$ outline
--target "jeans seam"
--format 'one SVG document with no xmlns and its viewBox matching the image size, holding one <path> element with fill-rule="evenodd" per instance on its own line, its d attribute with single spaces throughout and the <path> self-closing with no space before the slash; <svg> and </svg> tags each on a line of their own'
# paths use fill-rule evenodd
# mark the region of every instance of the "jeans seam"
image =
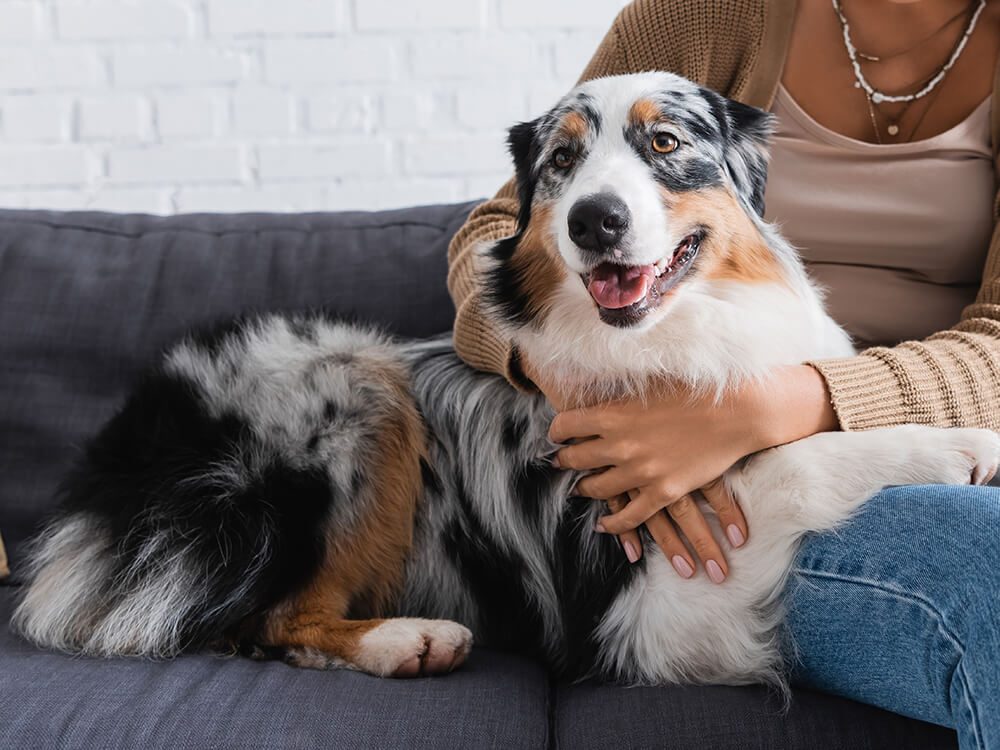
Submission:
<svg viewBox="0 0 1000 750">
<path fill-rule="evenodd" d="M 902 600 L 917 604 L 935 618 L 938 629 L 951 641 L 959 656 L 959 662 L 956 667 L 963 685 L 966 701 L 969 708 L 974 738 L 978 747 L 982 748 L 980 723 L 975 706 L 971 699 L 971 689 L 967 673 L 962 664 L 965 652 L 964 645 L 954 632 L 946 626 L 943 614 L 927 599 L 911 592 L 892 587 L 883 582 L 833 573 L 795 568 L 794 574 L 801 577 L 843 581 L 872 588 Z"/>
</svg>

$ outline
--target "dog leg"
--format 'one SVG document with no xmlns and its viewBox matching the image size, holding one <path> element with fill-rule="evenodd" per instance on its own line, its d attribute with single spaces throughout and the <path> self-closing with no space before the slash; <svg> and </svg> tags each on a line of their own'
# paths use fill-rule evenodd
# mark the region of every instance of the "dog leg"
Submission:
<svg viewBox="0 0 1000 750">
<path fill-rule="evenodd" d="M 339 612 L 315 601 L 312 608 L 298 609 L 270 626 L 266 638 L 265 651 L 277 647 L 283 651 L 283 659 L 296 666 L 322 669 L 336 667 L 353 669 L 384 677 L 412 677 L 447 673 L 461 665 L 470 653 L 473 635 L 466 627 L 451 621 L 408 618 L 349 620 L 338 616 Z"/>
<path fill-rule="evenodd" d="M 964 428 L 943 429 L 917 425 L 904 425 L 862 432 L 824 432 L 752 457 L 742 468 L 725 474 L 727 486 L 743 504 L 745 498 L 751 507 L 743 509 L 758 519 L 789 520 L 790 513 L 807 530 L 824 530 L 834 527 L 860 505 L 887 486 L 930 484 L 984 484 L 995 474 L 1000 460 L 1000 437 L 992 430 Z"/>
</svg>

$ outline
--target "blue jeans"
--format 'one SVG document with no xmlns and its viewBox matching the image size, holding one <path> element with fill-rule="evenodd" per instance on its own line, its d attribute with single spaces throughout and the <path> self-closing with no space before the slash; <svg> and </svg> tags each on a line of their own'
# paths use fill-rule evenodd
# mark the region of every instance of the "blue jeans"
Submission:
<svg viewBox="0 0 1000 750">
<path fill-rule="evenodd" d="M 891 488 L 880 493 L 838 532 L 809 535 L 800 548 L 786 592 L 789 634 L 797 648 L 792 681 L 958 730 L 961 749 L 1000 750 L 1000 488 L 934 486 Z"/>
</svg>

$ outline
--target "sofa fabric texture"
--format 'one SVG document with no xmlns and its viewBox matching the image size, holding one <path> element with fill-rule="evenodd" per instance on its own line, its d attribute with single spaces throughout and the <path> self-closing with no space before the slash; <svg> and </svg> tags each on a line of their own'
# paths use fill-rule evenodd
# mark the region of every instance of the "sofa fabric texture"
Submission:
<svg viewBox="0 0 1000 750">
<path fill-rule="evenodd" d="M 789 711 L 765 688 L 695 687 L 625 688 L 610 685 L 557 683 L 538 664 L 519 656 L 478 648 L 458 673 L 442 678 L 386 680 L 346 671 L 303 671 L 281 664 L 195 653 L 170 661 L 77 658 L 38 650 L 11 634 L 9 626 L 26 539 L 55 505 L 58 483 L 82 445 L 119 406 L 133 381 L 160 349 L 192 327 L 250 311 L 323 309 L 407 336 L 428 336 L 449 330 L 455 313 L 445 286 L 447 244 L 475 204 L 457 204 L 368 213 L 149 216 L 0 210 L 0 526 L 7 544 L 12 575 L 0 589 L 0 747 L 276 748 L 280 747 L 489 748 L 809 748 L 954 748 L 955 733 L 831 696 L 795 689 Z"/>
</svg>

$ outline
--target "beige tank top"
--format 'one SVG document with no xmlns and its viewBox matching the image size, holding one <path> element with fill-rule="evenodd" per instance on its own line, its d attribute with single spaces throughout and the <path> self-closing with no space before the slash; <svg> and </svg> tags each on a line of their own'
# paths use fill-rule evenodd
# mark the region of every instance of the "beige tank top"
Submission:
<svg viewBox="0 0 1000 750">
<path fill-rule="evenodd" d="M 992 203 L 996 189 L 990 141 L 990 98 L 986 99 L 967 119 L 940 135 L 913 143 L 876 145 L 846 137 L 817 124 L 780 85 L 772 109 L 778 119 L 765 198 L 767 219 L 779 223 L 785 236 L 800 250 L 812 278 L 826 289 L 827 309 L 850 332 L 859 346 L 893 344 L 909 339 L 920 339 L 956 324 L 963 307 L 975 300 L 993 228 Z"/>
</svg>

